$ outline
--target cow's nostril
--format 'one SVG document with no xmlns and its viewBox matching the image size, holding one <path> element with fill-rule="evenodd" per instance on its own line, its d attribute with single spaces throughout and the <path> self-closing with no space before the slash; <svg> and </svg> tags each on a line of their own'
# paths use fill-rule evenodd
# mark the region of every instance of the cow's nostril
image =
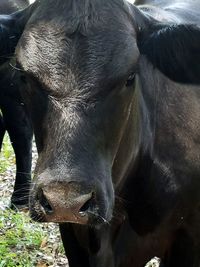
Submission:
<svg viewBox="0 0 200 267">
<path fill-rule="evenodd" d="M 90 198 L 85 202 L 81 208 L 80 207 L 79 213 L 83 214 L 87 212 L 88 210 L 92 208 L 94 199 L 94 197 L 93 193 L 92 193 Z"/>
<path fill-rule="evenodd" d="M 39 200 L 40 204 L 43 208 L 46 214 L 51 214 L 53 213 L 53 209 L 47 199 L 42 190 L 41 189 L 39 196 Z"/>
</svg>

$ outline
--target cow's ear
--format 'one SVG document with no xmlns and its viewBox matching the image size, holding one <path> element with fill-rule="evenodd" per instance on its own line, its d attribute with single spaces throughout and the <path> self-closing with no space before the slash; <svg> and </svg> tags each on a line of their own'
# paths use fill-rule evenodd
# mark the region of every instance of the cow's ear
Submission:
<svg viewBox="0 0 200 267">
<path fill-rule="evenodd" d="M 13 55 L 14 51 L 19 39 L 30 16 L 31 11 L 31 7 L 28 7 L 28 8 L 21 11 L 16 12 L 10 15 L 0 15 L 0 64 L 1 64 L 8 60 Z"/>
<path fill-rule="evenodd" d="M 200 30 L 197 26 L 191 25 L 172 25 L 170 26 L 161 26 L 149 34 L 145 34 L 141 35 L 138 45 L 141 54 L 144 54 L 153 65 L 154 67 L 159 69 L 163 73 L 171 79 L 177 82 L 183 83 L 200 84 Z"/>
</svg>

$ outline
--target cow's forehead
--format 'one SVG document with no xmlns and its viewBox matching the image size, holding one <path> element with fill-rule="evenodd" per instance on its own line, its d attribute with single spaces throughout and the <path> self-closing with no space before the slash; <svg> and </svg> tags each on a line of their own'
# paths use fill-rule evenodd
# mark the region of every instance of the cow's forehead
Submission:
<svg viewBox="0 0 200 267">
<path fill-rule="evenodd" d="M 42 1 L 38 0 L 35 4 L 35 8 L 33 13 L 28 23 L 36 24 L 38 21 L 46 23 L 53 23 L 59 27 L 64 27 L 69 33 L 73 33 L 77 30 L 86 33 L 96 26 L 96 29 L 100 27 L 105 28 L 110 26 L 113 28 L 114 26 L 119 27 L 123 26 L 125 18 L 127 21 L 127 14 L 129 18 L 131 8 L 127 1 L 121 0 L 44 0 Z"/>
<path fill-rule="evenodd" d="M 125 75 L 134 65 L 137 57 L 135 32 L 132 22 L 129 20 L 127 15 L 118 8 L 117 10 L 107 9 L 99 11 L 99 14 L 95 13 L 96 18 L 91 21 L 87 18 L 81 26 L 81 21 L 69 14 L 65 16 L 61 12 L 58 17 L 57 11 L 50 8 L 47 15 L 42 16 L 41 6 L 39 10 L 33 16 L 27 25 L 17 49 L 17 54 L 18 60 L 24 69 L 34 75 L 50 88 L 63 87 L 62 83 L 66 80 L 74 81 L 78 77 L 83 86 L 84 82 L 88 84 L 98 82 L 106 77 L 112 79 Z"/>
</svg>

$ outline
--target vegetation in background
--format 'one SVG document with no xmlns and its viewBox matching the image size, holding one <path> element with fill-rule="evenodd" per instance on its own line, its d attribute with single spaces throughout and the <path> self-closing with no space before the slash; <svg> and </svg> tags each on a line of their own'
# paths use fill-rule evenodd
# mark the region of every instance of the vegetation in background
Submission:
<svg viewBox="0 0 200 267">
<path fill-rule="evenodd" d="M 24 267 L 33 266 L 37 262 L 36 259 L 37 255 L 35 255 L 34 250 L 39 250 L 43 240 L 47 238 L 43 232 L 39 228 L 32 225 L 26 214 L 16 213 L 10 210 L 5 211 L 0 213 L 0 267 L 9 267 L 20 266 Z"/>
<path fill-rule="evenodd" d="M 9 167 L 15 164 L 15 159 L 13 149 L 10 143 L 8 135 L 6 134 L 4 138 L 4 141 L 2 146 L 2 150 L 0 156 L 0 174 L 2 174 L 3 175 Z"/>
<path fill-rule="evenodd" d="M 44 267 L 50 266 L 53 267 L 68 267 L 66 258 L 64 255 L 63 247 L 61 243 L 57 225 L 55 224 L 41 224 L 32 222 L 27 212 L 15 212 L 7 208 L 8 207 L 13 188 L 15 173 L 15 156 L 7 134 L 4 139 L 4 140 L 0 157 L 0 267 Z M 36 158 L 35 147 L 34 149 L 33 157 Z"/>
</svg>

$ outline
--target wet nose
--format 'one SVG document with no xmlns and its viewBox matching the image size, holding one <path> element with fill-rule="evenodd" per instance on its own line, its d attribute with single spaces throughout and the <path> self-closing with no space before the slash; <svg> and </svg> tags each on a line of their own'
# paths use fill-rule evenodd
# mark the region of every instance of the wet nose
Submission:
<svg viewBox="0 0 200 267">
<path fill-rule="evenodd" d="M 94 204 L 94 193 L 90 190 L 87 192 L 83 192 L 79 189 L 68 185 L 69 186 L 59 185 L 52 186 L 47 186 L 43 187 L 38 190 L 37 198 L 40 210 L 43 214 L 43 216 L 47 222 L 69 222 L 83 224 L 87 224 L 90 212 L 93 208 Z"/>
</svg>

